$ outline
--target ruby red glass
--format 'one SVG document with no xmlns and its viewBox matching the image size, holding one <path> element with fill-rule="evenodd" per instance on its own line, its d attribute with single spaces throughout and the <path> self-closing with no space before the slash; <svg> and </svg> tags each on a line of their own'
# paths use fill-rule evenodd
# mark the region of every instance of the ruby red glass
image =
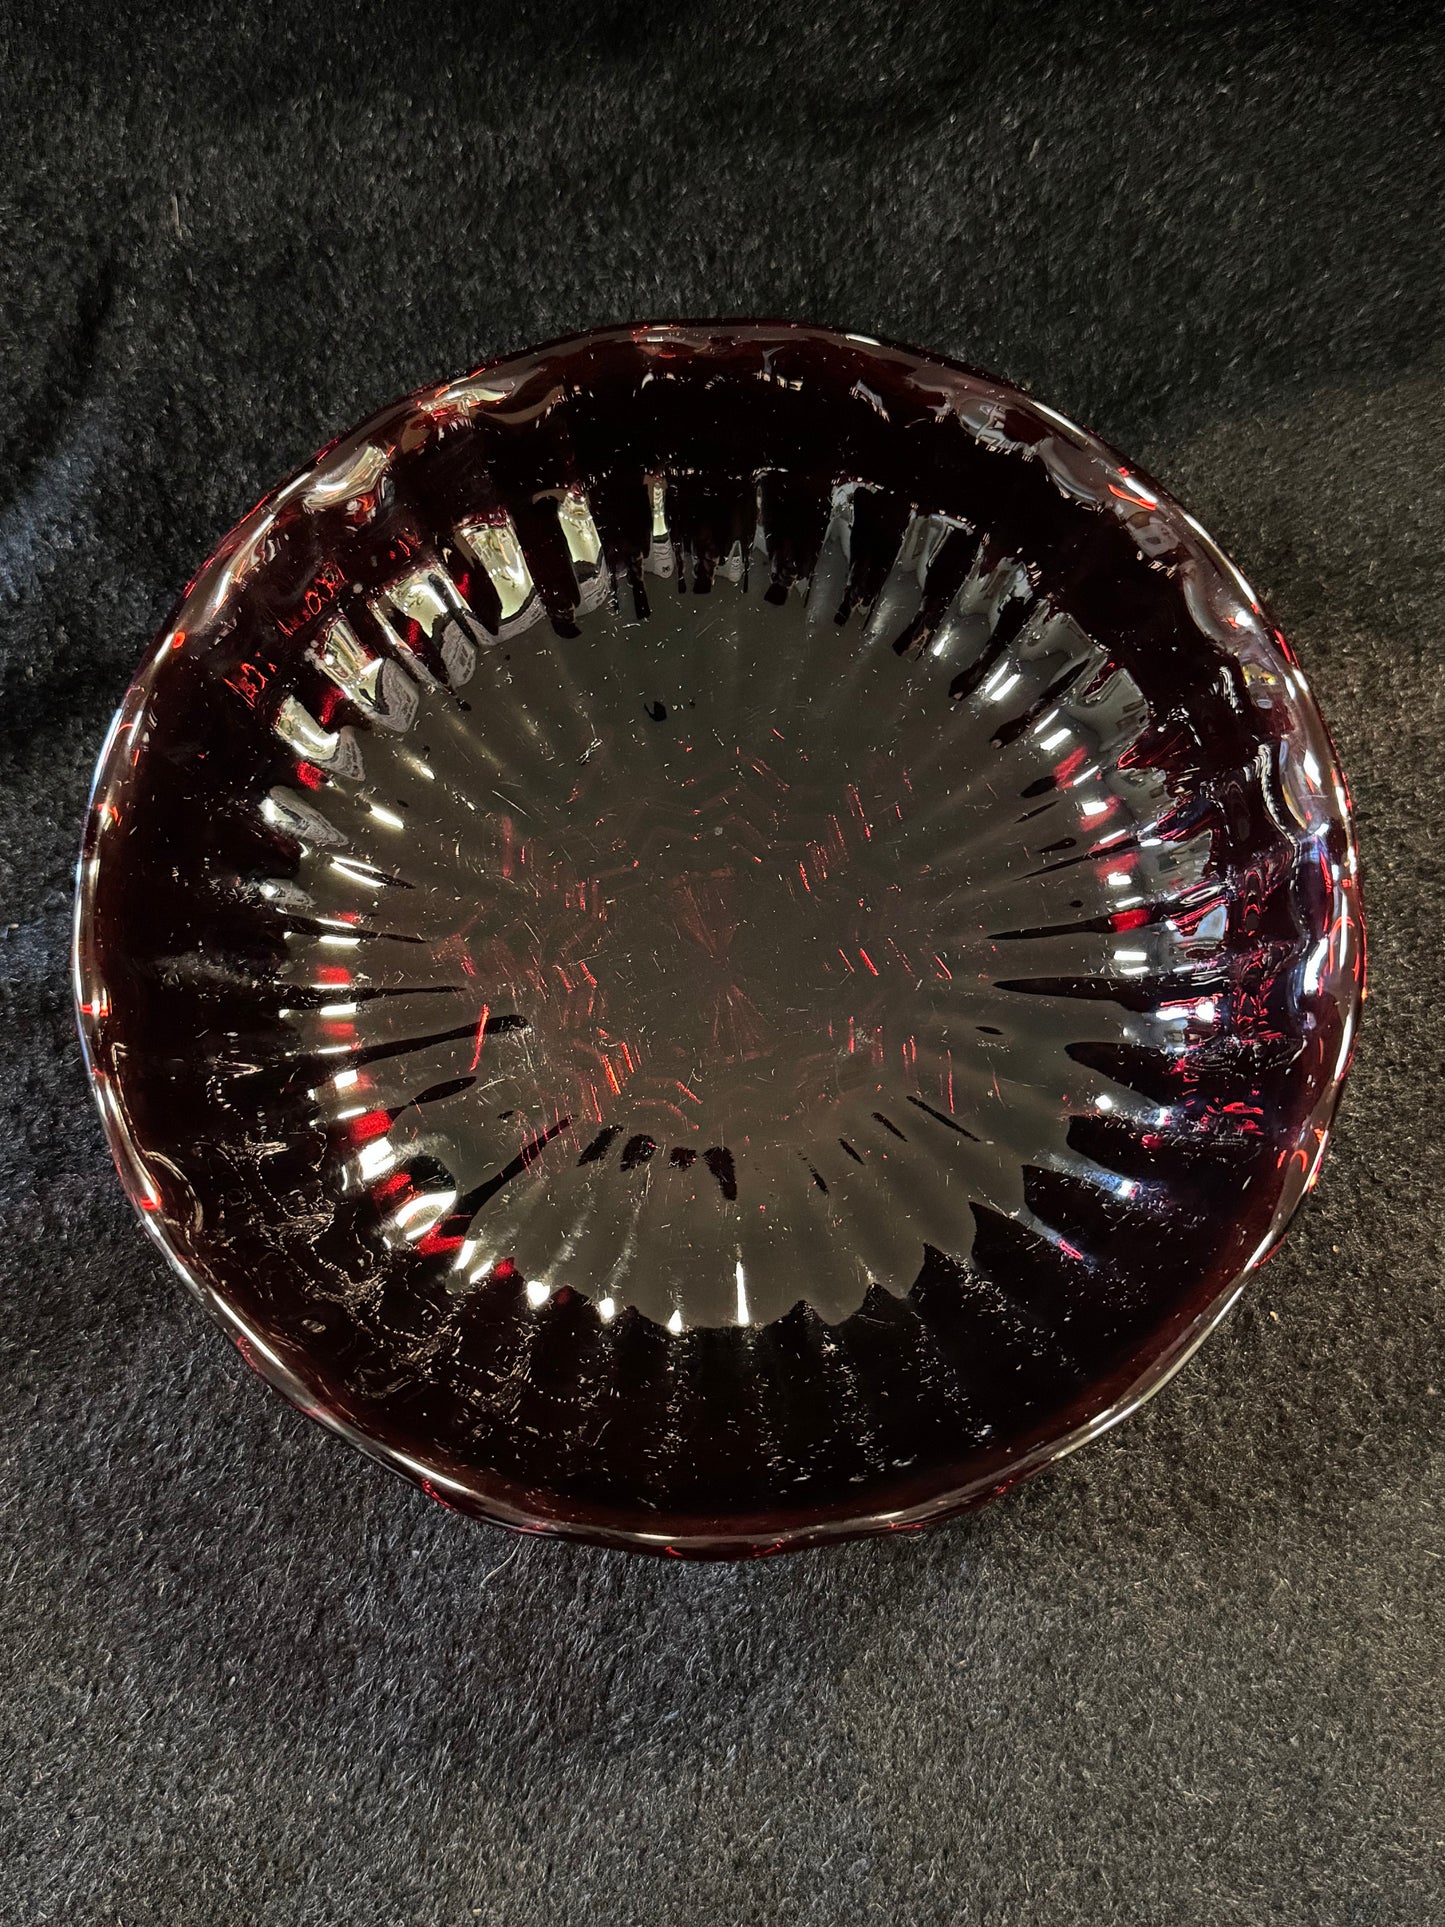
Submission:
<svg viewBox="0 0 1445 1927">
<path fill-rule="evenodd" d="M 379 413 L 251 513 L 197 577 L 127 694 L 101 760 L 81 861 L 75 960 L 82 1032 L 118 1168 L 150 1231 L 258 1370 L 300 1406 L 451 1504 L 503 1524 L 682 1554 L 752 1554 L 936 1519 L 1001 1489 L 1118 1419 L 1186 1358 L 1276 1242 L 1318 1170 L 1357 1020 L 1362 938 L 1347 798 L 1327 734 L 1293 656 L 1235 569 L 1160 488 L 1071 423 L 1000 382 L 901 348 L 793 325 L 614 328 L 513 357 Z"/>
</svg>

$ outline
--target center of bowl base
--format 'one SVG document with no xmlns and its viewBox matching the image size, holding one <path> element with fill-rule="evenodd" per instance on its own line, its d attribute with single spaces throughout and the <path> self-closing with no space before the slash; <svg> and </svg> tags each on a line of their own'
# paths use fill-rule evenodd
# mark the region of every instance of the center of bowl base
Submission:
<svg viewBox="0 0 1445 1927">
<path fill-rule="evenodd" d="M 1089 1063 L 1090 1047 L 1172 1045 L 1211 1018 L 1204 999 L 1133 1013 L 1098 993 L 1157 970 L 1209 973 L 1224 920 L 1196 890 L 1187 927 L 1151 921 L 1141 906 L 1202 881 L 1209 843 L 1151 834 L 1175 800 L 1159 771 L 1127 764 L 1148 715 L 1136 685 L 1074 621 L 1034 595 L 1024 567 L 939 517 L 909 517 L 886 578 L 865 610 L 856 598 L 858 489 L 832 490 L 818 565 L 807 581 L 779 585 L 756 537 L 690 568 L 668 539 L 661 486 L 648 570 L 618 599 L 600 593 L 599 543 L 584 494 L 562 502 L 580 596 L 566 634 L 549 622 L 509 526 L 478 530 L 461 548 L 506 592 L 498 634 L 484 631 L 441 562 L 394 590 L 380 622 L 418 626 L 444 673 L 370 672 L 377 727 L 345 738 L 294 712 L 282 724 L 332 764 L 323 796 L 273 790 L 268 807 L 307 838 L 297 878 L 314 923 L 292 933 L 286 974 L 326 1000 L 288 1012 L 304 1052 L 344 1056 L 345 1068 L 315 1091 L 322 1121 L 343 1128 L 342 1184 L 377 1194 L 387 1240 L 454 1252 L 454 1291 L 515 1270 L 537 1303 L 566 1286 L 613 1315 L 626 1303 L 675 1328 L 780 1317 L 801 1295 L 834 1319 L 858 1308 L 871 1286 L 907 1290 L 929 1246 L 966 1257 L 979 1204 L 1028 1223 L 1023 1172 L 1052 1165 L 1122 1197 L 1141 1188 L 1069 1147 L 1076 1116 L 1147 1119 L 1154 1107 Z M 325 646 L 357 685 L 364 644 L 342 623 Z M 930 611 L 923 585 L 952 573 L 953 594 Z"/>
</svg>

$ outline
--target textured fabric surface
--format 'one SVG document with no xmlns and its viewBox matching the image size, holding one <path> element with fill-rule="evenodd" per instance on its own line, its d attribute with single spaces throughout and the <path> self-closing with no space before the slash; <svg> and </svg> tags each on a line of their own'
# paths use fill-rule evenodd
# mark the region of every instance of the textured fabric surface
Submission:
<svg viewBox="0 0 1445 1927">
<path fill-rule="evenodd" d="M 602 0 L 588 6 L 0 8 L 0 871 L 3 1506 L 0 1510 L 0 1919 L 17 1923 L 836 1923 L 1421 1923 L 1439 1917 L 1441 1567 L 1441 861 L 1445 699 L 1441 606 L 1445 30 L 1434 7 L 784 4 L 750 9 Z M 947 350 L 1024 383 L 1152 467 L 1225 543 L 1293 637 L 1334 727 L 1359 807 L 1374 990 L 1335 1149 L 1297 1230 L 1227 1326 L 1141 1416 L 1036 1482 L 954 1528 L 743 1568 L 688 1567 L 510 1538 L 445 1514 L 266 1395 L 163 1270 L 112 1176 L 71 1030 L 66 953 L 71 866 L 91 763 L 129 671 L 195 564 L 255 497 L 374 405 L 493 353 L 606 319 L 735 313 L 801 316 Z"/>
</svg>

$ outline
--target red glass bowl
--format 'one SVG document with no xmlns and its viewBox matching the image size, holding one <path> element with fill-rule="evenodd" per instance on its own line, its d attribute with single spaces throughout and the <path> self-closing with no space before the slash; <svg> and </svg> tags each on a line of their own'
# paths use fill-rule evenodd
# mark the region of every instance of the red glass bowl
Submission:
<svg viewBox="0 0 1445 1927">
<path fill-rule="evenodd" d="M 1180 1366 L 1274 1246 L 1318 1171 L 1358 1018 L 1363 944 L 1347 794 L 1323 723 L 1282 635 L 1198 524 L 1098 440 L 1003 383 L 904 348 L 800 326 L 727 323 L 613 328 L 511 357 L 378 413 L 245 517 L 189 588 L 128 692 L 101 756 L 80 865 L 74 962 L 82 1037 L 116 1162 L 149 1231 L 257 1370 L 303 1409 L 449 1504 L 505 1525 L 678 1554 L 751 1554 L 931 1522 L 1003 1489 L 1121 1418 Z"/>
</svg>

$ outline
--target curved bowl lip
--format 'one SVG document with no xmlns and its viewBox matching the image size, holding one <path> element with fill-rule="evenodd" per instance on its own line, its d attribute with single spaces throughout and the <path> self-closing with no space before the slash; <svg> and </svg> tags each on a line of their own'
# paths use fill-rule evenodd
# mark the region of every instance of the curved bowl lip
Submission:
<svg viewBox="0 0 1445 1927">
<path fill-rule="evenodd" d="M 233 1341 L 246 1364 L 289 1404 L 447 1507 L 518 1532 L 685 1558 L 727 1558 L 759 1556 L 926 1526 L 958 1515 L 1056 1463 L 1130 1417 L 1173 1378 L 1228 1315 L 1260 1266 L 1278 1249 L 1322 1166 L 1355 1052 L 1366 989 L 1366 931 L 1351 794 L 1328 723 L 1287 639 L 1237 566 L 1167 489 L 1098 434 L 1035 399 L 1017 384 L 957 358 L 895 340 L 801 320 L 730 316 L 605 323 L 497 354 L 460 376 L 410 389 L 343 431 L 267 493 L 227 531 L 176 599 L 113 716 L 94 767 L 77 866 L 70 952 L 73 1000 L 84 1065 L 118 1175 L 142 1223 L 181 1281 Z M 812 336 L 900 355 L 1006 392 L 1097 455 L 1113 459 L 1169 507 L 1187 518 L 1193 542 L 1254 607 L 1300 687 L 1303 712 L 1316 718 L 1329 763 L 1348 859 L 1344 889 L 1353 969 L 1339 972 L 1346 1043 L 1310 1120 L 1316 1143 L 1306 1176 L 1282 1197 L 1263 1239 L 1214 1300 L 1100 1410 L 1062 1433 L 1042 1438 L 960 1485 L 937 1491 L 894 1511 L 851 1512 L 845 1503 L 801 1517 L 779 1531 L 776 1518 L 696 1516 L 682 1532 L 649 1531 L 645 1512 L 626 1525 L 587 1506 L 553 1513 L 538 1506 L 536 1495 L 473 1470 L 471 1478 L 440 1461 L 413 1456 L 338 1411 L 306 1373 L 304 1359 L 286 1359 L 235 1310 L 221 1285 L 187 1261 L 155 1211 L 145 1207 L 139 1153 L 121 1107 L 105 1104 L 98 1056 L 101 1015 L 84 1000 L 84 967 L 98 868 L 92 861 L 97 811 L 109 789 L 117 740 L 128 717 L 145 699 L 159 662 L 154 641 L 171 637 L 200 586 L 266 527 L 286 498 L 342 445 L 365 436 L 375 424 L 507 366 L 608 338 L 694 334 Z"/>
</svg>

